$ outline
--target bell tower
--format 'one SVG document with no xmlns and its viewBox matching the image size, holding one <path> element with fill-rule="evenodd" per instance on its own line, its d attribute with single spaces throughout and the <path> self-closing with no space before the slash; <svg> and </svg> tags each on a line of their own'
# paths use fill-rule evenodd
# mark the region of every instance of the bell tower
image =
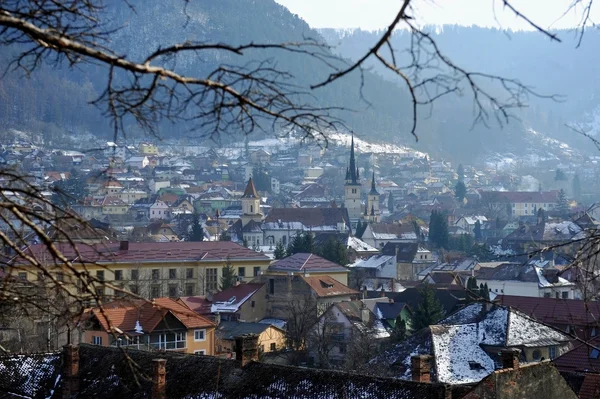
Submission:
<svg viewBox="0 0 600 399">
<path fill-rule="evenodd" d="M 347 209 L 351 224 L 353 228 L 356 226 L 361 216 L 361 188 L 358 168 L 357 168 L 355 159 L 354 142 L 352 135 L 350 154 L 350 159 L 346 174 L 345 193 L 345 199 L 344 204 Z"/>
<path fill-rule="evenodd" d="M 242 225 L 245 226 L 249 221 L 253 220 L 257 222 L 261 222 L 264 216 L 261 211 L 260 206 L 261 199 L 257 192 L 253 182 L 252 176 L 249 179 L 243 195 L 241 198 L 242 206 Z"/>
<path fill-rule="evenodd" d="M 375 180 L 375 173 L 373 172 L 371 184 L 371 189 L 367 197 L 367 207 L 365 210 L 365 219 L 371 222 L 380 222 L 380 211 L 379 207 L 380 201 L 380 195 L 376 189 Z"/>
</svg>

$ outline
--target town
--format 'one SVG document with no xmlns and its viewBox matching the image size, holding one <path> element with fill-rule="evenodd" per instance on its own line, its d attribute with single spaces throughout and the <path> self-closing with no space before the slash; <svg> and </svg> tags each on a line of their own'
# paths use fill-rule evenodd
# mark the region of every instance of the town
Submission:
<svg viewBox="0 0 600 399">
<path fill-rule="evenodd" d="M 51 291 L 51 304 L 16 299 L 3 314 L 0 346 L 8 353 L 58 353 L 42 358 L 54 366 L 35 367 L 41 380 L 63 375 L 66 395 L 95 395 L 94 386 L 111 377 L 88 368 L 103 356 L 121 356 L 119 350 L 168 359 L 153 366 L 162 372 L 183 359 L 166 354 L 198 354 L 202 367 L 222 367 L 205 358 L 221 359 L 229 367 L 242 367 L 246 377 L 226 389 L 241 389 L 254 374 L 246 368 L 260 361 L 265 373 L 282 373 L 284 365 L 326 371 L 331 379 L 340 371 L 357 373 L 367 380 L 382 377 L 421 383 L 401 389 L 426 390 L 431 397 L 489 391 L 486 381 L 501 381 L 503 368 L 517 370 L 525 387 L 535 378 L 569 398 L 575 386 L 581 393 L 597 388 L 600 374 L 593 373 L 599 353 L 583 342 L 594 342 L 598 329 L 597 282 L 584 273 L 594 273 L 592 255 L 582 264 L 586 241 L 593 238 L 600 219 L 600 207 L 583 205 L 585 196 L 573 181 L 579 176 L 556 167 L 550 189 L 531 191 L 511 191 L 526 179 L 508 170 L 482 171 L 466 165 L 452 165 L 407 148 L 375 146 L 348 133 L 327 148 L 273 140 L 246 142 L 243 146 L 191 148 L 181 151 L 146 141 L 127 146 L 108 141 L 98 151 L 55 150 L 20 141 L 6 147 L 0 158 L 39 190 L 40 201 L 63 209 L 47 232 L 54 246 L 30 239 L 26 229 L 13 229 L 18 220 L 4 216 L 3 234 L 21 246 L 5 248 L 4 279 L 33 297 Z M 9 376 L 22 371 L 7 359 L 0 367 Z M 77 300 L 84 308 L 80 314 L 51 311 L 69 308 Z M 26 201 L 22 192 L 3 193 L 8 202 Z M 78 381 L 84 370 L 94 374 L 96 383 Z M 29 386 L 14 389 L 19 394 L 36 396 Z M 190 388 L 196 393 L 211 387 L 200 384 Z M 15 185 L 6 176 L 3 187 Z M 280 381 L 290 390 L 295 383 Z"/>
</svg>

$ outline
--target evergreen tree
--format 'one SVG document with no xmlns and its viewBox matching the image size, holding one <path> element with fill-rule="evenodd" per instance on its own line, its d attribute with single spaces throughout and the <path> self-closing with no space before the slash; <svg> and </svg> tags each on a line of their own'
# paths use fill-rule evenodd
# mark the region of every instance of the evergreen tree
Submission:
<svg viewBox="0 0 600 399">
<path fill-rule="evenodd" d="M 464 168 L 462 164 L 459 164 L 457 171 L 458 178 L 458 182 L 464 182 Z"/>
<path fill-rule="evenodd" d="M 480 295 L 481 295 L 479 286 L 478 285 L 475 277 L 469 277 L 467 281 L 467 298 L 471 301 L 473 301 L 479 299 Z"/>
<path fill-rule="evenodd" d="M 419 291 L 420 301 L 412 315 L 411 326 L 414 331 L 417 331 L 428 326 L 436 323 L 443 317 L 444 313 L 442 306 L 435 294 L 435 290 L 428 283 L 424 283 L 422 287 Z"/>
<path fill-rule="evenodd" d="M 268 174 L 262 166 L 257 167 L 253 168 L 252 176 L 255 187 L 258 191 L 265 191 L 270 192 L 271 188 L 271 180 Z"/>
<path fill-rule="evenodd" d="M 322 246 L 316 250 L 316 254 L 332 262 L 337 263 L 343 266 L 347 265 L 348 263 L 347 249 L 345 245 L 340 242 L 332 237 Z"/>
<path fill-rule="evenodd" d="M 291 240 L 290 244 L 287 249 L 287 257 L 297 253 L 314 253 L 314 240 L 312 234 L 307 232 L 303 232 L 298 234 Z"/>
<path fill-rule="evenodd" d="M 401 317 L 402 316 L 398 315 L 395 321 L 395 323 L 394 327 L 392 331 L 392 339 L 396 342 L 401 342 L 405 340 L 408 334 L 406 323 Z"/>
<path fill-rule="evenodd" d="M 573 195 L 575 200 L 580 201 L 581 199 L 581 185 L 579 176 L 576 174 L 573 179 L 572 183 Z"/>
<path fill-rule="evenodd" d="M 394 212 L 395 208 L 395 201 L 392 193 L 390 192 L 388 195 L 388 200 L 387 204 L 388 210 L 392 213 Z"/>
<path fill-rule="evenodd" d="M 359 221 L 356 228 L 355 234 L 354 234 L 356 238 L 362 239 L 362 237 L 368 225 L 366 221 L 361 222 L 360 219 Z"/>
<path fill-rule="evenodd" d="M 429 240 L 435 247 L 440 248 L 444 248 L 448 249 L 449 238 L 448 227 L 446 216 L 442 213 L 434 210 L 431 214 L 430 222 L 429 227 Z"/>
<path fill-rule="evenodd" d="M 226 265 L 222 268 L 222 276 L 220 280 L 220 289 L 221 291 L 231 287 L 235 286 L 237 279 L 237 275 L 235 274 L 235 270 L 231 262 L 229 256 L 226 261 Z"/>
<path fill-rule="evenodd" d="M 204 240 L 204 231 L 200 221 L 200 217 L 198 213 L 194 211 L 192 218 L 191 230 L 188 237 L 188 241 L 199 242 Z"/>
<path fill-rule="evenodd" d="M 557 201 L 557 208 L 556 208 L 560 215 L 564 217 L 567 217 L 569 213 L 569 206 L 567 197 L 566 192 L 562 189 L 561 189 L 558 194 Z"/>
<path fill-rule="evenodd" d="M 479 295 L 482 299 L 490 301 L 489 290 L 486 282 L 484 285 L 482 282 L 480 285 L 479 291 Z"/>
<path fill-rule="evenodd" d="M 482 237 L 481 226 L 481 222 L 478 220 L 477 220 L 474 227 L 473 234 L 474 232 L 474 237 L 476 241 L 481 241 Z"/>
<path fill-rule="evenodd" d="M 455 195 L 456 199 L 460 202 L 463 202 L 467 192 L 466 186 L 465 186 L 464 182 L 460 181 L 458 181 L 455 187 Z"/>
<path fill-rule="evenodd" d="M 278 241 L 275 248 L 274 253 L 275 259 L 279 260 L 284 258 L 286 254 L 286 251 L 284 246 L 282 242 L 280 241 Z"/>
<path fill-rule="evenodd" d="M 79 202 L 89 194 L 85 179 L 79 172 L 74 170 L 71 174 L 69 179 L 65 180 L 59 180 L 53 184 L 53 193 L 51 199 L 55 205 L 63 207 L 75 204 Z"/>
<path fill-rule="evenodd" d="M 555 174 L 554 180 L 557 181 L 564 181 L 568 180 L 568 179 L 565 173 L 559 168 L 557 168 Z"/>
</svg>

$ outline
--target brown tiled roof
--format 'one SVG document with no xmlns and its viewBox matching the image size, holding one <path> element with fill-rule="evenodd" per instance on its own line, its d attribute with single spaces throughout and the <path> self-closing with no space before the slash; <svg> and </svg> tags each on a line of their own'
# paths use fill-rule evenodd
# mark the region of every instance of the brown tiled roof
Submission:
<svg viewBox="0 0 600 399">
<path fill-rule="evenodd" d="M 537 320 L 555 327 L 564 328 L 567 326 L 578 328 L 593 328 L 595 325 L 600 332 L 600 302 L 569 299 L 545 298 L 539 297 L 509 296 L 506 295 L 497 297 L 496 302 L 506 306 L 515 308 L 533 317 Z M 576 331 L 579 336 L 580 331 Z M 583 336 L 579 338 L 589 338 Z"/>
<path fill-rule="evenodd" d="M 394 234 L 399 236 L 405 233 L 409 233 L 414 232 L 414 227 L 409 224 L 387 223 L 372 223 L 370 226 L 374 233 L 381 234 Z"/>
<path fill-rule="evenodd" d="M 312 276 L 308 277 L 302 276 L 300 277 L 308 284 L 318 297 L 330 297 L 352 295 L 357 295 L 359 292 L 350 288 L 329 276 Z"/>
<path fill-rule="evenodd" d="M 211 313 L 211 301 L 202 296 L 189 296 L 187 297 L 180 297 L 177 302 L 184 305 L 195 312 L 202 315 Z"/>
<path fill-rule="evenodd" d="M 301 222 L 305 227 L 328 226 L 337 226 L 337 223 L 345 222 L 349 226 L 349 218 L 346 208 L 273 208 L 265 219 L 267 223 L 274 223 L 281 222 L 285 223 L 294 222 Z"/>
<path fill-rule="evenodd" d="M 232 260 L 262 260 L 267 261 L 269 257 L 230 241 L 205 241 L 201 242 L 180 242 L 140 243 L 128 242 L 128 250 L 121 250 L 119 241 L 115 243 L 89 244 L 79 244 L 75 247 L 66 243 L 56 244 L 56 248 L 71 262 L 83 263 L 88 262 L 108 263 L 154 261 L 225 261 L 228 257 Z M 48 251 L 47 247 L 42 244 L 33 244 L 26 249 L 25 253 L 49 264 L 53 263 L 53 257 Z M 13 263 L 28 263 L 16 258 Z"/>
<path fill-rule="evenodd" d="M 254 185 L 252 177 L 251 176 L 246 187 L 243 195 L 242 198 L 260 198 L 258 194 Z"/>
<path fill-rule="evenodd" d="M 600 398 L 600 374 L 586 374 L 581 387 L 579 391 L 578 395 L 580 399 L 596 399 Z"/>
<path fill-rule="evenodd" d="M 587 343 L 583 343 L 576 347 L 572 350 L 554 359 L 553 362 L 558 369 L 562 372 L 583 372 L 600 373 L 600 352 L 595 348 L 600 348 L 600 337 L 596 337 Z"/>
<path fill-rule="evenodd" d="M 316 273 L 339 272 L 348 272 L 348 269 L 338 264 L 325 259 L 317 255 L 309 253 L 298 253 L 279 260 L 270 265 L 268 269 L 270 271 L 278 271 L 304 273 L 308 273 L 312 272 Z"/>
<path fill-rule="evenodd" d="M 483 201 L 492 202 L 504 202 L 502 201 L 513 203 L 557 203 L 558 190 L 551 190 L 553 191 L 542 192 L 538 191 L 534 192 L 509 192 L 487 191 L 481 191 L 480 193 Z"/>
<path fill-rule="evenodd" d="M 138 321 L 144 332 L 152 332 L 156 327 L 165 317 L 169 313 L 176 317 L 187 329 L 198 328 L 205 328 L 214 327 L 214 323 L 204 317 L 197 314 L 185 306 L 169 298 L 156 298 L 151 302 L 141 300 L 127 301 L 117 301 L 106 304 L 101 308 L 94 308 L 89 311 L 98 321 L 105 331 L 110 332 L 117 328 L 125 333 L 134 333 L 136 325 Z"/>
<path fill-rule="evenodd" d="M 250 295 L 254 293 L 265 285 L 261 283 L 247 283 L 245 284 L 241 284 L 229 288 L 219 292 L 213 295 L 213 302 L 227 302 L 235 296 L 236 300 L 232 302 L 232 306 L 237 305 L 238 306 L 242 304 L 248 299 Z"/>
</svg>

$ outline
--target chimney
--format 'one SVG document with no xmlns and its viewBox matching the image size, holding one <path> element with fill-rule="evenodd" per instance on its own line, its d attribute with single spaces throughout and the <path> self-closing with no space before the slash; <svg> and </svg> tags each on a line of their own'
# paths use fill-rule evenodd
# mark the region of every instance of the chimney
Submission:
<svg viewBox="0 0 600 399">
<path fill-rule="evenodd" d="M 127 251 L 129 248 L 129 241 L 125 240 L 124 241 L 120 241 L 120 250 L 125 251 Z"/>
<path fill-rule="evenodd" d="M 362 303 L 361 314 L 361 319 L 363 323 L 368 324 L 370 320 L 370 312 L 369 310 L 364 303 Z"/>
<path fill-rule="evenodd" d="M 153 367 L 152 374 L 152 379 L 153 383 L 151 399 L 166 399 L 166 359 L 153 359 L 152 362 Z"/>
<path fill-rule="evenodd" d="M 383 284 L 381 287 L 380 293 L 380 297 L 382 298 L 386 297 L 386 293 L 385 292 Z"/>
<path fill-rule="evenodd" d="M 511 368 L 514 369 L 519 368 L 519 364 L 520 350 L 515 348 L 507 348 L 501 350 L 502 368 L 505 369 Z"/>
<path fill-rule="evenodd" d="M 236 359 L 241 367 L 243 367 L 252 361 L 258 361 L 258 334 L 246 334 L 241 336 L 235 337 L 235 347 Z"/>
<path fill-rule="evenodd" d="M 71 398 L 78 395 L 79 389 L 79 347 L 71 344 L 63 346 L 63 370 L 64 382 L 62 394 L 63 398 Z"/>
<path fill-rule="evenodd" d="M 432 356 L 428 355 L 415 355 L 411 357 L 411 368 L 412 380 L 418 382 L 422 382 L 427 383 L 431 382 L 431 364 Z"/>
</svg>

